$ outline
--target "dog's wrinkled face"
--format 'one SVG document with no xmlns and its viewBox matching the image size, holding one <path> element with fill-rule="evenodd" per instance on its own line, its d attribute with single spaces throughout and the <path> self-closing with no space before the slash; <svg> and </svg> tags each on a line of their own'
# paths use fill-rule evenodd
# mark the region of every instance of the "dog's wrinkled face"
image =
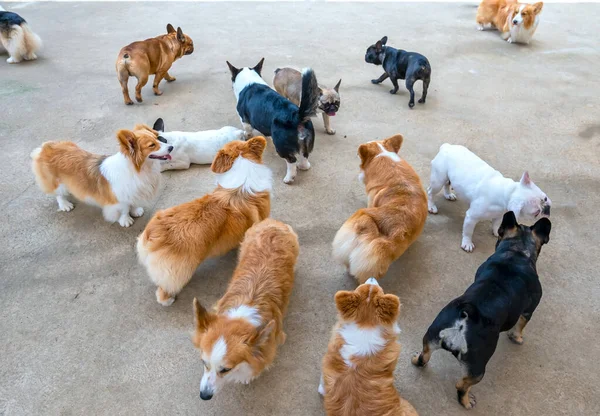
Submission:
<svg viewBox="0 0 600 416">
<path fill-rule="evenodd" d="M 549 237 L 551 229 L 551 221 L 547 218 L 541 218 L 531 227 L 517 223 L 514 212 L 509 211 L 504 214 L 502 223 L 498 231 L 499 235 L 496 245 L 496 250 L 502 244 L 502 248 L 507 248 L 511 250 L 517 250 L 524 253 L 535 261 L 543 245 L 549 242 Z"/>
<path fill-rule="evenodd" d="M 189 55 L 193 53 L 194 49 L 193 41 L 188 35 L 184 34 L 181 28 L 179 26 L 176 31 L 171 24 L 167 24 L 167 33 L 170 34 L 174 34 L 174 35 L 181 46 L 181 55 Z"/>
<path fill-rule="evenodd" d="M 162 160 L 171 160 L 170 154 L 174 146 L 170 146 L 164 141 L 159 140 L 158 136 L 158 132 L 145 125 L 136 125 L 133 131 L 127 130 L 121 130 L 117 132 L 117 139 L 119 140 L 121 152 L 127 157 L 131 159 L 138 171 L 140 170 L 146 158 Z"/>
<path fill-rule="evenodd" d="M 319 101 L 318 105 L 319 109 L 329 116 L 335 116 L 340 107 L 340 102 L 339 87 L 341 83 L 341 78 L 336 86 L 332 89 L 328 88 L 320 88 L 320 94 Z"/>
<path fill-rule="evenodd" d="M 365 62 L 377 65 L 381 65 L 382 63 L 383 48 L 387 42 L 387 36 L 385 36 L 374 44 L 368 47 L 365 56 Z"/>
<path fill-rule="evenodd" d="M 400 308 L 400 302 L 398 297 L 392 294 L 385 294 L 375 278 L 370 278 L 363 284 L 353 291 L 338 291 L 335 296 L 335 302 L 341 321 L 354 323 L 361 327 L 391 326 L 395 324 L 399 314 Z"/>
<path fill-rule="evenodd" d="M 257 375 L 253 368 L 255 363 L 259 359 L 261 346 L 269 340 L 276 323 L 272 321 L 265 325 L 254 325 L 246 319 L 219 315 L 209 312 L 194 298 L 194 311 L 196 328 L 192 340 L 195 346 L 199 350 L 204 369 L 200 384 L 200 397 L 204 400 L 210 400 L 225 384 L 233 382 L 248 383 Z"/>
<path fill-rule="evenodd" d="M 541 11 L 543 7 L 543 2 L 539 2 L 534 4 L 514 4 L 512 23 L 513 26 L 517 26 L 522 25 L 525 29 L 529 29 L 535 22 L 536 17 Z"/>
<path fill-rule="evenodd" d="M 508 207 L 516 211 L 520 218 L 530 221 L 536 220 L 545 216 L 550 216 L 551 201 L 543 191 L 533 183 L 529 176 L 528 172 L 524 172 L 519 183 L 514 199 L 515 201 L 514 205 Z"/>
</svg>

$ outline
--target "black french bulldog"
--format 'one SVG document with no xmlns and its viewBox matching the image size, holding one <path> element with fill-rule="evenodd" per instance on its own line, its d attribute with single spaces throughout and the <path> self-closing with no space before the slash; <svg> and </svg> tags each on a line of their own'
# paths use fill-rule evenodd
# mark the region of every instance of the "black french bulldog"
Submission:
<svg viewBox="0 0 600 416">
<path fill-rule="evenodd" d="M 484 375 L 486 366 L 496 348 L 500 332 L 508 331 L 508 338 L 518 344 L 523 344 L 523 331 L 540 301 L 542 294 L 542 289 L 536 269 L 536 262 L 542 246 L 548 242 L 552 224 L 548 218 L 542 218 L 530 227 L 518 224 L 514 212 L 508 211 L 503 217 L 495 252 L 477 270 L 474 282 L 463 295 L 455 299 L 443 308 L 429 328 L 423 339 L 423 351 L 414 355 L 411 362 L 420 368 L 427 364 L 433 351 L 442 348 L 452 353 L 465 366 L 466 374 L 456 385 L 459 404 L 470 410 L 475 404 L 475 397 L 469 393 L 471 387 L 481 381 Z"/>
<path fill-rule="evenodd" d="M 385 72 L 377 79 L 370 80 L 374 84 L 379 84 L 389 77 L 394 87 L 389 93 L 394 94 L 399 90 L 397 79 L 406 80 L 405 85 L 410 93 L 409 108 L 414 108 L 414 94 L 413 85 L 418 80 L 422 80 L 423 84 L 423 90 L 422 95 L 418 102 L 425 103 L 431 74 L 431 67 L 429 62 L 425 56 L 415 52 L 408 52 L 404 50 L 394 48 L 386 45 L 388 36 L 384 36 L 381 40 L 367 49 L 365 56 L 365 62 L 377 65 L 382 65 Z"/>
</svg>

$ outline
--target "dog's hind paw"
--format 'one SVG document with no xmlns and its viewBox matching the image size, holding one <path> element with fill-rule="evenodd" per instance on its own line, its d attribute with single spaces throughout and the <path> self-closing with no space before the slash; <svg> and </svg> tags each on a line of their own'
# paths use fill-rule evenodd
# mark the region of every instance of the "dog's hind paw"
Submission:
<svg viewBox="0 0 600 416">
<path fill-rule="evenodd" d="M 462 249 L 467 252 L 470 253 L 474 250 L 475 246 L 472 241 L 464 239 L 463 240 L 461 246 Z"/>
<path fill-rule="evenodd" d="M 74 207 L 73 203 L 72 203 L 69 201 L 62 201 L 64 202 L 59 202 L 59 206 L 58 211 L 63 212 L 67 212 L 71 211 Z"/>
<path fill-rule="evenodd" d="M 472 409 L 476 404 L 476 399 L 474 395 L 470 393 L 465 394 L 460 391 L 458 391 L 458 399 L 460 404 L 466 409 Z"/>
<path fill-rule="evenodd" d="M 135 207 L 137 208 L 132 208 L 130 211 L 130 215 L 135 218 L 137 218 L 143 216 L 144 212 L 144 209 L 141 207 Z"/>
<path fill-rule="evenodd" d="M 421 358 L 422 354 L 421 352 L 414 352 L 411 358 L 411 363 L 416 366 L 419 367 L 423 367 L 427 364 L 423 362 L 422 362 Z"/>
<path fill-rule="evenodd" d="M 329 129 L 327 130 L 326 128 L 326 133 L 329 135 L 334 135 L 336 134 L 336 130 L 334 129 Z"/>
<path fill-rule="evenodd" d="M 456 201 L 457 199 L 456 195 L 454 193 L 450 193 L 448 194 L 444 194 L 445 199 L 451 201 Z"/>
<path fill-rule="evenodd" d="M 10 64 L 15 64 L 20 62 L 20 60 L 15 58 L 11 56 L 12 57 L 10 57 L 5 61 Z"/>
<path fill-rule="evenodd" d="M 436 214 L 438 213 L 438 209 L 436 205 L 432 203 L 428 205 L 428 212 L 432 214 Z"/>
<path fill-rule="evenodd" d="M 412 109 L 415 105 L 414 101 L 410 101 L 409 104 L 409 108 Z"/>
<path fill-rule="evenodd" d="M 514 343 L 520 345 L 522 345 L 524 341 L 522 335 L 518 335 L 512 332 L 510 332 L 507 334 L 509 339 Z"/>
<path fill-rule="evenodd" d="M 284 183 L 289 185 L 293 183 L 295 179 L 295 177 L 291 177 L 285 176 L 283 180 Z"/>
<path fill-rule="evenodd" d="M 478 25 L 477 28 L 478 31 L 483 31 L 484 29 L 485 28 L 481 25 Z"/>
<path fill-rule="evenodd" d="M 371 82 L 373 84 L 378 84 L 381 82 L 377 79 L 372 79 Z"/>
<path fill-rule="evenodd" d="M 134 224 L 134 219 L 130 216 L 128 215 L 124 215 L 126 216 L 121 216 L 118 221 L 121 226 L 126 228 L 129 227 Z"/>
</svg>

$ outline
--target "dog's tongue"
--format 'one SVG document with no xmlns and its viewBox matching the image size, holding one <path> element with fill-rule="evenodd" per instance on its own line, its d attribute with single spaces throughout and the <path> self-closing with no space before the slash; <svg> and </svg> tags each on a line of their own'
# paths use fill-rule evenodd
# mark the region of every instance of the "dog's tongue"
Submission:
<svg viewBox="0 0 600 416">
<path fill-rule="evenodd" d="M 171 154 L 168 154 L 164 157 L 166 157 L 166 160 L 171 160 L 172 159 L 170 155 Z"/>
<path fill-rule="evenodd" d="M 329 116 L 335 116 L 336 114 L 336 112 L 335 111 L 331 111 L 326 114 Z"/>
</svg>

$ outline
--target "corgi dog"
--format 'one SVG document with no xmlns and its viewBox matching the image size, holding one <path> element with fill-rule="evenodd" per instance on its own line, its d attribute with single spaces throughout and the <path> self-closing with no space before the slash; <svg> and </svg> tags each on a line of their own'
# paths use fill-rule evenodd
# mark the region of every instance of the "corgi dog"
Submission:
<svg viewBox="0 0 600 416">
<path fill-rule="evenodd" d="M 165 132 L 164 122 L 162 118 L 158 118 L 154 124 L 153 129 L 159 132 L 159 140 L 174 146 L 174 150 L 171 154 L 171 160 L 161 162 L 161 171 L 188 169 L 191 164 L 211 164 L 218 151 L 227 143 L 236 140 L 245 140 L 245 131 L 227 125 L 218 130 L 212 130 L 193 132 L 185 132 L 177 131 Z"/>
<path fill-rule="evenodd" d="M 411 404 L 400 396 L 394 386 L 394 372 L 401 349 L 398 339 L 400 330 L 396 322 L 399 314 L 400 302 L 397 296 L 384 293 L 375 278 L 370 278 L 354 291 L 338 291 L 335 296 L 335 301 L 338 312 L 338 321 L 333 330 L 326 354 L 322 363 L 322 376 L 318 391 L 324 398 L 325 409 L 327 416 L 418 416 L 417 412 Z"/>
<path fill-rule="evenodd" d="M 158 303 L 169 307 L 174 301 L 176 296 L 190 280 L 195 270 L 205 259 L 222 255 L 237 247 L 242 240 L 246 231 L 254 224 L 268 217 L 270 213 L 270 193 L 272 186 L 272 171 L 262 163 L 262 157 L 266 144 L 265 138 L 259 136 L 246 141 L 234 141 L 226 144 L 217 154 L 210 168 L 216 175 L 217 188 L 213 192 L 198 199 L 156 212 L 138 238 L 137 251 L 139 261 L 146 269 L 151 279 L 157 286 L 156 296 Z"/>
<path fill-rule="evenodd" d="M 484 28 L 494 27 L 501 32 L 501 37 L 510 43 L 523 43 L 528 44 L 532 38 L 536 30 L 540 20 L 540 16 L 543 6 L 543 2 L 539 2 L 532 4 L 519 3 L 515 1 L 507 0 L 483 0 L 478 8 L 476 20 L 478 24 L 478 30 L 484 30 Z"/>
<path fill-rule="evenodd" d="M 19 63 L 23 60 L 34 60 L 38 58 L 36 54 L 42 46 L 42 42 L 39 36 L 32 31 L 24 18 L 15 13 L 6 11 L 0 6 L 0 53 L 6 51 L 9 55 L 7 62 L 11 64 Z"/>
<path fill-rule="evenodd" d="M 122 227 L 130 227 L 134 221 L 132 217 L 141 217 L 144 211 L 140 204 L 152 200 L 157 194 L 161 179 L 159 160 L 169 160 L 173 147 L 160 142 L 157 138 L 159 134 L 146 125 L 136 125 L 133 131 L 121 130 L 116 133 L 121 150 L 112 156 L 98 155 L 85 151 L 74 143 L 65 141 L 45 143 L 31 153 L 33 170 L 38 184 L 42 191 L 56 196 L 59 210 L 67 212 L 73 210 L 73 204 L 66 198 L 70 194 L 80 201 L 101 207 L 105 220 L 112 223 L 118 221 Z"/>
<path fill-rule="evenodd" d="M 294 269 L 299 252 L 298 237 L 290 226 L 272 219 L 266 219 L 248 229 L 240 248 L 238 265 L 226 292 L 216 305 L 214 312 L 209 312 L 194 298 L 193 305 L 195 320 L 195 332 L 192 339 L 195 347 L 199 349 L 204 371 L 200 385 L 200 398 L 208 401 L 226 384 L 233 382 L 248 383 L 259 375 L 272 364 L 277 352 L 277 347 L 285 342 L 286 336 L 283 330 L 283 323 L 294 281 Z"/>
<path fill-rule="evenodd" d="M 399 134 L 381 141 L 373 141 L 360 145 L 358 151 L 361 161 L 361 171 L 359 178 L 365 185 L 368 198 L 368 207 L 356 211 L 343 225 L 337 233 L 333 242 L 333 256 L 341 264 L 345 265 L 349 274 L 362 284 L 370 277 L 381 278 L 387 271 L 392 262 L 401 256 L 422 232 L 427 216 L 427 198 L 418 175 L 410 165 L 398 155 L 404 138 Z"/>
</svg>

